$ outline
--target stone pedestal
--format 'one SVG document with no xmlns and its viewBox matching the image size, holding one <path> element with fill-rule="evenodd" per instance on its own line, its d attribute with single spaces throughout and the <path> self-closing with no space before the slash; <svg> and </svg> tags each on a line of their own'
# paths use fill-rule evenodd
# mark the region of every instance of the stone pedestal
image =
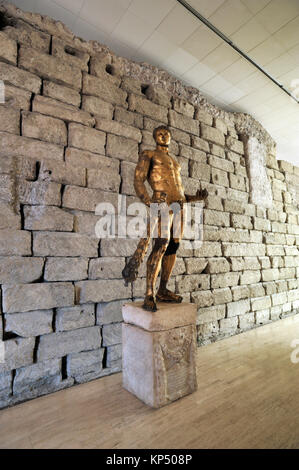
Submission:
<svg viewBox="0 0 299 470">
<path fill-rule="evenodd" d="M 142 301 L 123 305 L 123 316 L 124 322 L 122 327 L 123 367 L 123 386 L 146 404 L 155 408 L 161 407 L 197 390 L 196 371 L 196 305 L 187 303 L 176 304 L 172 303 L 159 303 L 157 312 L 151 313 L 142 309 Z"/>
</svg>

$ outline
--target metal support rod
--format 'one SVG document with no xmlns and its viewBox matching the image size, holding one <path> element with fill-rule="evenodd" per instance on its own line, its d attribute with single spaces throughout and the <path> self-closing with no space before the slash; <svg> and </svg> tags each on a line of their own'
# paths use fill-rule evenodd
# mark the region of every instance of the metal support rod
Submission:
<svg viewBox="0 0 299 470">
<path fill-rule="evenodd" d="M 184 0 L 177 0 L 179 3 L 217 35 L 230 46 L 235 50 L 244 58 L 248 61 L 268 78 L 283 91 L 299 104 L 299 99 L 281 83 L 277 80 L 262 67 L 236 45 L 224 34 L 217 28 L 188 3 Z"/>
</svg>

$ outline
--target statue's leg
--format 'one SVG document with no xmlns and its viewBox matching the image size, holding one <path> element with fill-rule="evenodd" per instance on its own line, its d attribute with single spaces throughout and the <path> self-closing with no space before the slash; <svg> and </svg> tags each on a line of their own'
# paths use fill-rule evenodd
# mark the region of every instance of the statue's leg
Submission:
<svg viewBox="0 0 299 470">
<path fill-rule="evenodd" d="M 139 242 L 137 247 L 133 255 L 128 261 L 125 267 L 122 272 L 122 275 L 127 285 L 130 282 L 135 282 L 138 276 L 138 271 L 141 264 L 146 254 L 148 247 L 150 243 L 150 237 L 145 238 L 141 238 Z"/>
<path fill-rule="evenodd" d="M 160 216 L 157 217 L 157 233 L 156 236 L 158 237 L 153 239 L 154 245 L 151 253 L 147 261 L 147 273 L 146 294 L 143 306 L 144 309 L 151 311 L 156 311 L 157 309 L 155 298 L 155 286 L 158 275 L 161 269 L 161 263 L 164 255 L 167 249 L 170 237 L 170 229 L 172 222 L 173 217 L 170 213 L 166 218 Z"/>
<path fill-rule="evenodd" d="M 147 274 L 146 295 L 143 306 L 144 309 L 152 311 L 156 311 L 157 309 L 155 299 L 155 286 L 157 278 L 161 268 L 161 263 L 164 255 L 167 249 L 169 239 L 163 238 L 156 238 L 153 249 L 147 261 Z"/>
<path fill-rule="evenodd" d="M 167 284 L 169 280 L 175 264 L 177 255 L 177 251 L 179 247 L 181 239 L 183 235 L 183 227 L 184 229 L 183 220 L 183 209 L 179 215 L 181 223 L 179 238 L 174 238 L 172 235 L 164 256 L 162 262 L 161 274 L 160 283 L 159 289 L 157 295 L 157 300 L 163 302 L 173 302 L 178 303 L 182 302 L 182 297 L 174 293 L 167 289 Z M 173 235 L 173 226 L 170 234 Z M 176 219 L 174 217 L 174 223 L 176 223 Z M 178 235 L 177 231 L 175 235 Z"/>
</svg>

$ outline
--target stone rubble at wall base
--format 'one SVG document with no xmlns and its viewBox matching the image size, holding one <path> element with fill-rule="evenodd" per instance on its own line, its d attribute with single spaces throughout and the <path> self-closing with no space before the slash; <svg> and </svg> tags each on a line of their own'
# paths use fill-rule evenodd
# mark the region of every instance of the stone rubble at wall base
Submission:
<svg viewBox="0 0 299 470">
<path fill-rule="evenodd" d="M 0 364 L 0 408 L 120 371 L 121 367 L 121 310 L 124 303 L 143 296 L 145 285 L 145 265 L 141 267 L 140 277 L 133 286 L 125 287 L 121 275 L 121 269 L 136 247 L 137 240 L 97 240 L 94 230 L 98 217 L 93 213 L 97 204 L 104 201 L 116 204 L 118 194 L 126 194 L 128 203 L 137 201 L 133 188 L 133 173 L 139 152 L 154 145 L 152 131 L 158 124 L 169 124 L 173 137 L 171 152 L 180 162 L 186 192 L 194 194 L 199 187 L 208 189 L 209 195 L 204 212 L 204 243 L 200 249 L 186 243 L 180 247 L 170 287 L 183 296 L 184 302 L 195 302 L 198 308 L 197 329 L 198 344 L 203 345 L 298 313 L 299 309 L 299 168 L 276 159 L 274 142 L 261 125 L 248 115 L 227 113 L 208 103 L 198 90 L 187 86 L 164 71 L 147 64 L 138 64 L 115 55 L 106 47 L 94 41 L 86 42 L 76 37 L 61 23 L 36 14 L 25 13 L 8 3 L 2 7 L 4 22 L 0 32 L 0 79 L 4 81 L 6 101 L 0 108 L 0 278 L 1 288 L 0 339 L 4 340 L 6 353 L 5 362 Z M 256 153 L 264 155 L 257 181 L 254 165 Z M 269 197 L 265 203 L 261 189 L 267 183 Z"/>
</svg>

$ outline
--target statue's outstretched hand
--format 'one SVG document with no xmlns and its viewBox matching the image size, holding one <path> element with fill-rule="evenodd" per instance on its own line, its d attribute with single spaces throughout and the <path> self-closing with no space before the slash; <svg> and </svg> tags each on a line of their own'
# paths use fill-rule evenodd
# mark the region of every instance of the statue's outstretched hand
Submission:
<svg viewBox="0 0 299 470">
<path fill-rule="evenodd" d="M 196 196 L 198 199 L 199 200 L 206 200 L 209 194 L 208 193 L 207 189 L 202 189 L 197 191 Z"/>
<path fill-rule="evenodd" d="M 191 202 L 202 201 L 206 200 L 208 196 L 209 195 L 207 190 L 205 189 L 199 189 L 198 191 L 197 189 L 196 195 L 191 196 L 187 196 L 186 194 L 186 198 L 187 202 Z"/>
</svg>

